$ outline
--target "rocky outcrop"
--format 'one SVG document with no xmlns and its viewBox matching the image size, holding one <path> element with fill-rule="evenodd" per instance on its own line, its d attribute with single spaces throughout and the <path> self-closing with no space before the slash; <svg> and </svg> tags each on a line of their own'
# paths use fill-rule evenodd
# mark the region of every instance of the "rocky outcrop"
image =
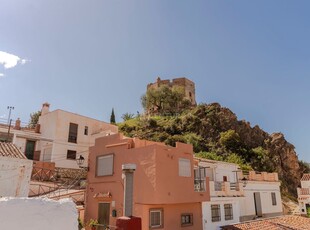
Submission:
<svg viewBox="0 0 310 230">
<path fill-rule="evenodd" d="M 268 150 L 271 159 L 274 165 L 275 171 L 277 171 L 284 184 L 283 188 L 287 188 L 287 191 L 294 194 L 301 178 L 300 170 L 298 161 L 298 157 L 294 149 L 295 149 L 294 145 L 286 141 L 284 135 L 281 133 L 272 133 L 269 137 L 265 142 L 266 149 Z"/>
</svg>

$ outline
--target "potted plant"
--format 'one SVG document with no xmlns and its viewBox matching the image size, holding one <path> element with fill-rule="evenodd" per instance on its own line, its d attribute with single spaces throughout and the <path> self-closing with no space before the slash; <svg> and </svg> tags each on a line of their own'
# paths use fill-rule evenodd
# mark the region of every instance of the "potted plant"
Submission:
<svg viewBox="0 0 310 230">
<path fill-rule="evenodd" d="M 88 225 L 91 229 L 92 230 L 96 230 L 96 226 L 98 225 L 98 220 L 96 219 L 90 219 L 88 223 Z"/>
</svg>

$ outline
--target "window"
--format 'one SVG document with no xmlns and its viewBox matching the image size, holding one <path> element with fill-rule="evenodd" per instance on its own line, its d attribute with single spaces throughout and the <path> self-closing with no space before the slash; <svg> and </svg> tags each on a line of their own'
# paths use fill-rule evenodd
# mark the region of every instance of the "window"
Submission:
<svg viewBox="0 0 310 230">
<path fill-rule="evenodd" d="M 76 158 L 76 151 L 71 150 L 67 150 L 67 159 L 75 160 Z"/>
<path fill-rule="evenodd" d="M 195 191 L 206 191 L 206 169 L 202 167 L 199 167 L 194 169 L 194 177 Z"/>
<path fill-rule="evenodd" d="M 271 194 L 272 202 L 273 207 L 274 206 L 277 205 L 276 199 L 276 195 L 273 191 Z"/>
<path fill-rule="evenodd" d="M 221 220 L 220 211 L 220 205 L 211 205 L 211 214 L 212 222 L 217 222 Z"/>
<path fill-rule="evenodd" d="M 85 126 L 84 131 L 84 135 L 88 135 L 88 126 Z"/>
<path fill-rule="evenodd" d="M 224 204 L 225 220 L 232 220 L 233 218 L 233 213 L 232 204 Z"/>
<path fill-rule="evenodd" d="M 179 176 L 186 177 L 191 177 L 191 169 L 190 160 L 188 159 L 183 158 L 179 158 Z"/>
<path fill-rule="evenodd" d="M 110 155 L 98 156 L 97 159 L 97 163 L 96 176 L 106 176 L 113 175 L 113 161 L 114 155 L 112 154 L 108 154 Z"/>
<path fill-rule="evenodd" d="M 163 226 L 163 209 L 151 209 L 150 212 L 150 228 L 162 228 Z"/>
<path fill-rule="evenodd" d="M 70 123 L 69 127 L 69 131 L 68 142 L 75 143 L 77 143 L 78 126 L 78 124 Z"/>
<path fill-rule="evenodd" d="M 181 226 L 186 226 L 193 225 L 193 215 L 191 214 L 182 214 L 181 217 Z"/>
</svg>

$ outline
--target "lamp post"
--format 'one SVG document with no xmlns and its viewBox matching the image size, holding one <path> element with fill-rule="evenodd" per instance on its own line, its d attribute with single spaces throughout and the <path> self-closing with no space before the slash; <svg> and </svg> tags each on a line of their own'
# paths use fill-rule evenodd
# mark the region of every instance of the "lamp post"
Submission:
<svg viewBox="0 0 310 230">
<path fill-rule="evenodd" d="M 12 106 L 7 106 L 7 109 L 9 109 L 9 113 L 7 125 L 8 124 L 9 126 L 11 114 L 11 110 L 14 110 L 14 107 Z"/>
<path fill-rule="evenodd" d="M 76 159 L 77 165 L 80 167 L 78 168 L 86 169 L 84 170 L 89 171 L 89 167 L 86 167 L 82 166 L 85 160 L 85 158 L 81 155 L 80 154 L 79 158 Z"/>
<path fill-rule="evenodd" d="M 246 177 L 244 176 L 241 180 L 243 184 L 243 187 L 246 187 L 247 183 L 247 181 L 248 181 Z"/>
</svg>

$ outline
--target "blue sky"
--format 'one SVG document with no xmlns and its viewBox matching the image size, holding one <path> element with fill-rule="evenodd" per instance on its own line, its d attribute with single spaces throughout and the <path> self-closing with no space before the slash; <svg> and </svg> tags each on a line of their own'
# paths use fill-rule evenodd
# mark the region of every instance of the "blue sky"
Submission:
<svg viewBox="0 0 310 230">
<path fill-rule="evenodd" d="M 43 1 L 27 0 L 0 0 L 0 117 L 5 120 L 8 114 L 7 105 L 15 106 L 12 119 L 19 117 L 26 123 L 29 119 L 29 114 L 40 109 L 43 102 L 50 102 L 52 110 L 59 108 L 106 121 L 108 121 L 113 106 L 119 122 L 123 113 L 141 111 L 140 98 L 145 91 L 147 84 L 154 81 L 159 76 L 164 79 L 184 76 L 196 82 L 197 102 L 218 102 L 234 111 L 239 119 L 248 120 L 253 126 L 257 124 L 268 132 L 283 132 L 290 143 L 294 144 L 300 159 L 310 161 L 309 121 L 310 111 L 310 77 L 310 26 L 309 1 L 261 0 L 245 1 L 210 1 L 160 0 L 152 1 L 140 0 L 114 1 L 94 0 L 87 1 L 75 0 L 47 0 Z"/>
</svg>

